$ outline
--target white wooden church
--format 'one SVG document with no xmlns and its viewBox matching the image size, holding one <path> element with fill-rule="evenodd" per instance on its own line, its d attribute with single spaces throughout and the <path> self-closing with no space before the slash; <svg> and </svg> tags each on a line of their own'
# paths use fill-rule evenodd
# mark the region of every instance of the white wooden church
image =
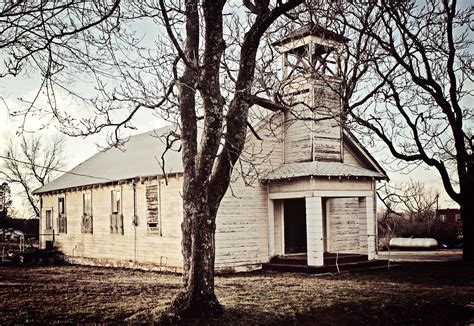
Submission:
<svg viewBox="0 0 474 326">
<path fill-rule="evenodd" d="M 299 255 L 307 266 L 323 266 L 327 254 L 361 254 L 370 260 L 375 258 L 376 245 L 375 201 L 376 181 L 387 178 L 383 169 L 357 140 L 340 125 L 341 101 L 337 91 L 340 84 L 338 56 L 338 49 L 347 39 L 327 30 L 314 26 L 306 26 L 274 44 L 283 56 L 284 100 L 293 105 L 292 111 L 269 114 L 254 127 L 256 134 L 248 133 L 246 149 L 239 168 L 235 168 L 233 181 L 220 206 L 217 219 L 216 240 L 216 271 L 241 271 L 257 269 L 274 258 Z M 164 167 L 157 163 L 165 148 L 162 136 L 177 127 L 167 127 L 130 137 L 123 150 L 112 149 L 96 154 L 73 169 L 34 192 L 41 197 L 40 242 L 42 247 L 52 246 L 63 252 L 68 261 L 85 264 L 132 267 L 178 271 L 182 268 L 181 243 L 182 199 L 183 170 L 180 152 L 166 151 Z"/>
</svg>

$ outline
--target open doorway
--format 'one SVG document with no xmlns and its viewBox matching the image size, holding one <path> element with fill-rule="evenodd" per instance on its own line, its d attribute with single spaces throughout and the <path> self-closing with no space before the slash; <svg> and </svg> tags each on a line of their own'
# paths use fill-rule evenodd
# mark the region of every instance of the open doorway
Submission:
<svg viewBox="0 0 474 326">
<path fill-rule="evenodd" d="M 306 224 L 306 215 L 305 198 L 300 198 L 298 199 L 284 199 L 284 242 L 285 254 L 296 254 L 307 253 Z"/>
</svg>

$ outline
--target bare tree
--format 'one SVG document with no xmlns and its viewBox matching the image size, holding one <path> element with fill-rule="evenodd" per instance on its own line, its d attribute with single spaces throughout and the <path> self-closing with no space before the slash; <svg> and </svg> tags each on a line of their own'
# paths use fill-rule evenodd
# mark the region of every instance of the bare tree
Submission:
<svg viewBox="0 0 474 326">
<path fill-rule="evenodd" d="M 395 159 L 415 164 L 425 164 L 436 169 L 449 196 L 460 205 L 463 222 L 464 244 L 463 260 L 474 260 L 474 178 L 473 109 L 469 103 L 473 97 L 472 78 L 472 12 L 470 8 L 459 8 L 456 1 L 431 0 L 426 2 L 408 1 L 401 3 L 389 1 L 372 1 L 364 4 L 352 3 L 341 3 L 331 6 L 334 25 L 345 31 L 353 41 L 348 44 L 345 66 L 345 85 L 343 92 L 347 125 L 370 137 L 374 136 L 383 142 Z"/>
<path fill-rule="evenodd" d="M 428 189 L 421 181 L 410 181 L 410 182 L 397 185 L 392 185 L 384 184 L 378 191 L 379 197 L 387 208 L 388 211 L 395 212 L 406 217 L 411 221 L 425 222 L 428 227 L 434 220 L 439 194 L 431 189 Z"/>
<path fill-rule="evenodd" d="M 83 33 L 87 30 L 101 26 L 105 29 L 112 29 L 117 27 L 117 18 L 120 14 L 119 10 L 120 0 L 109 1 L 105 0 L 95 1 L 76 0 L 56 1 L 21 1 L 1 1 L 0 6 L 0 54 L 2 58 L 0 65 L 0 78 L 9 78 L 19 76 L 36 78 L 41 77 L 41 86 L 33 99 L 22 99 L 31 103 L 21 112 L 15 112 L 19 114 L 27 114 L 34 108 L 35 103 L 41 96 L 46 95 L 51 104 L 55 104 L 55 94 L 50 92 L 42 94 L 45 90 L 52 91 L 50 83 L 55 83 L 59 87 L 64 85 L 66 80 L 72 81 L 71 75 L 63 74 L 61 80 L 50 77 L 59 74 L 67 67 L 80 65 L 82 70 L 87 69 L 89 52 L 84 45 Z"/>
<path fill-rule="evenodd" d="M 0 175 L 7 183 L 21 187 L 23 196 L 29 204 L 32 213 L 39 218 L 40 214 L 40 205 L 38 199 L 33 196 L 32 192 L 36 189 L 50 182 L 57 174 L 58 170 L 64 166 L 65 162 L 63 155 L 64 144 L 64 140 L 58 137 L 53 139 L 50 144 L 45 145 L 45 140 L 38 137 L 33 137 L 29 139 L 23 138 L 19 147 L 11 141 L 2 157 L 3 159 L 3 165 L 0 171 Z"/>
<path fill-rule="evenodd" d="M 179 93 L 178 98 L 181 127 L 182 156 L 185 174 L 183 191 L 184 219 L 182 226 L 183 237 L 182 248 L 184 259 L 184 288 L 174 301 L 173 309 L 183 315 L 220 314 L 221 309 L 214 292 L 214 271 L 216 215 L 221 201 L 228 188 L 233 167 L 243 150 L 247 131 L 248 112 L 253 103 L 251 93 L 259 44 L 266 31 L 278 18 L 297 6 L 302 1 L 293 0 L 278 2 L 273 8 L 268 1 L 244 1 L 244 5 L 254 19 L 246 31 L 240 46 L 239 67 L 232 96 L 226 112 L 224 110 L 226 101 L 222 94 L 220 76 L 225 46 L 223 23 L 225 1 L 192 1 L 187 1 L 183 11 L 186 27 L 184 48 L 177 42 L 164 1 L 160 1 L 160 7 L 169 36 L 173 41 L 180 58 L 185 65 L 178 84 Z M 197 135 L 197 92 L 202 102 L 204 127 L 200 142 Z M 200 28 L 203 28 L 204 40 L 200 41 Z"/>
<path fill-rule="evenodd" d="M 9 185 L 5 182 L 3 182 L 0 186 L 0 223 L 2 223 L 9 215 L 10 217 L 11 197 L 11 190 Z"/>
<path fill-rule="evenodd" d="M 35 109 L 42 115 L 49 114 L 61 124 L 61 130 L 72 136 L 86 136 L 107 129 L 112 130 L 110 142 L 119 147 L 122 131 L 127 128 L 134 128 L 132 121 L 138 110 L 150 110 L 166 120 L 179 124 L 181 133 L 174 137 L 180 140 L 184 168 L 182 242 L 182 251 L 184 260 L 183 289 L 172 304 L 171 311 L 180 316 L 217 315 L 223 312 L 214 292 L 214 272 L 216 216 L 220 203 L 228 188 L 233 170 L 244 148 L 249 122 L 249 109 L 254 103 L 273 111 L 286 108 L 282 104 L 271 101 L 256 90 L 254 80 L 261 43 L 269 44 L 267 30 L 283 19 L 288 23 L 295 18 L 289 13 L 304 0 L 271 1 L 244 1 L 241 5 L 224 1 L 190 0 L 178 2 L 160 0 L 123 4 L 119 15 L 110 17 L 120 22 L 120 30 L 107 21 L 82 33 L 84 39 L 83 48 L 77 47 L 75 53 L 71 47 L 59 54 L 51 50 L 58 63 L 69 57 L 69 65 L 56 65 L 65 70 L 45 74 L 47 82 L 42 89 L 51 99 L 49 113 L 33 106 L 20 114 L 31 115 Z M 61 79 L 71 67 L 82 68 L 81 73 L 90 73 L 97 82 L 98 96 L 92 99 L 79 96 L 95 113 L 85 117 L 78 117 L 56 105 L 53 90 L 59 86 L 71 95 L 77 95 L 73 90 L 65 87 Z M 147 26 L 155 38 L 143 40 L 141 35 L 137 35 L 133 22 L 138 20 Z M 198 137 L 198 122 L 204 126 Z"/>
</svg>

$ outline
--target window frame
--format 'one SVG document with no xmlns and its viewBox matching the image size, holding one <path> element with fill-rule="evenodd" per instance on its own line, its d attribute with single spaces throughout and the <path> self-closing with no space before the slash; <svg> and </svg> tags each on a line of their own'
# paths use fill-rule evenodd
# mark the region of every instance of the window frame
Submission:
<svg viewBox="0 0 474 326">
<path fill-rule="evenodd" d="M 122 191 L 118 189 L 115 189 L 111 190 L 111 214 L 116 214 L 118 215 L 122 213 Z"/>
<path fill-rule="evenodd" d="M 59 196 L 58 199 L 58 216 L 65 215 L 66 215 L 66 203 L 65 196 Z M 62 202 L 62 207 L 61 204 L 61 200 Z"/>
<path fill-rule="evenodd" d="M 161 212 L 160 205 L 161 200 L 160 196 L 161 186 L 158 181 L 157 183 L 152 183 L 145 185 L 145 189 L 144 193 L 145 197 L 145 202 L 146 218 L 145 216 L 147 230 L 147 234 L 152 235 L 157 235 L 162 236 L 161 217 Z M 156 212 L 153 211 L 156 210 Z"/>
<path fill-rule="evenodd" d="M 455 214 L 455 221 L 458 223 L 462 221 L 460 213 L 456 213 L 458 214 Z"/>
<path fill-rule="evenodd" d="M 53 214 L 53 209 L 51 208 L 45 210 L 45 230 L 52 230 L 53 228 L 53 220 L 52 222 Z"/>
<path fill-rule="evenodd" d="M 83 216 L 92 216 L 92 196 L 91 192 L 85 192 L 82 194 L 83 202 Z M 86 209 L 86 197 L 88 197 L 88 202 L 89 206 L 87 212 Z"/>
</svg>

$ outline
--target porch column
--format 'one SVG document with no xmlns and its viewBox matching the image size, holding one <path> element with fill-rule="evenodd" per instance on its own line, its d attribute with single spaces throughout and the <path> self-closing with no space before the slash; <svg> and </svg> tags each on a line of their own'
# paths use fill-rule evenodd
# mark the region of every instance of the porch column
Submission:
<svg viewBox="0 0 474 326">
<path fill-rule="evenodd" d="M 308 265 L 313 266 L 324 266 L 324 256 L 323 258 L 324 250 L 323 227 L 322 204 L 321 197 L 305 197 L 306 209 L 306 225 L 307 247 L 307 257 Z"/>
<path fill-rule="evenodd" d="M 269 249 L 268 247 L 269 259 L 271 259 L 275 254 L 275 232 L 274 221 L 275 217 L 274 208 L 274 201 L 270 199 L 269 198 L 267 202 L 268 206 L 268 235 L 269 243 L 268 241 Z"/>
<path fill-rule="evenodd" d="M 373 197 L 360 197 L 359 200 L 360 228 L 360 243 L 364 242 L 364 246 L 362 248 L 366 249 L 366 251 L 369 260 L 376 258 L 375 244 L 376 240 L 375 233 L 375 223 L 374 202 Z M 362 239 L 365 235 L 365 241 Z"/>
</svg>

